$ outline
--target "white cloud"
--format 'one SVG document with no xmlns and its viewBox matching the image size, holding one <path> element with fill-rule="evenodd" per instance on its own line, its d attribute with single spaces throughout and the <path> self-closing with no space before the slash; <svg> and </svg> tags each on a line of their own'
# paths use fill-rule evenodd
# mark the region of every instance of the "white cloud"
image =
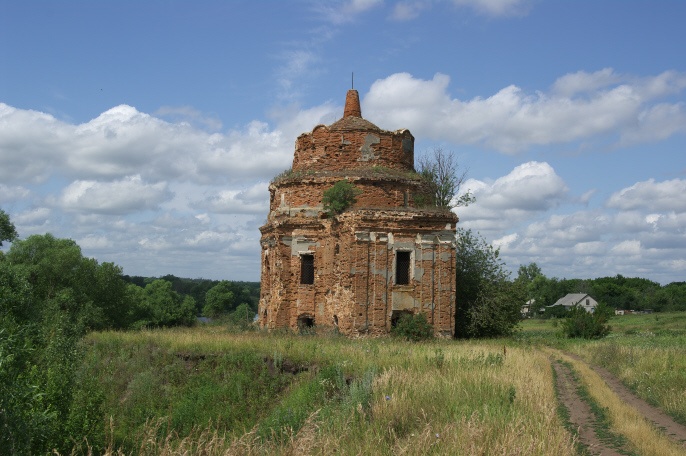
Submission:
<svg viewBox="0 0 686 456">
<path fill-rule="evenodd" d="M 15 225 L 19 226 L 24 225 L 44 225 L 48 220 L 51 214 L 51 210 L 49 208 L 41 207 L 39 208 L 34 208 L 20 213 L 12 217 L 12 221 Z"/>
<path fill-rule="evenodd" d="M 26 187 L 22 186 L 10 186 L 0 183 L 0 204 L 4 204 L 28 198 L 31 193 Z"/>
<path fill-rule="evenodd" d="M 154 113 L 155 115 L 168 118 L 175 123 L 183 122 L 213 131 L 219 131 L 222 127 L 222 122 L 217 118 L 205 114 L 190 106 L 181 106 L 177 107 L 169 106 L 162 106 Z"/>
<path fill-rule="evenodd" d="M 538 92 L 529 95 L 513 84 L 486 98 L 479 97 L 464 101 L 452 98 L 448 92 L 449 76 L 438 73 L 430 80 L 418 79 L 407 73 L 397 73 L 373 83 L 363 102 L 366 116 L 380 124 L 388 125 L 394 128 L 410 128 L 415 136 L 462 144 L 476 144 L 506 153 L 515 153 L 530 147 L 582 141 L 610 135 L 625 144 L 666 138 L 674 134 L 686 132 L 686 115 L 683 104 L 678 102 L 658 102 L 659 99 L 681 93 L 686 87 L 686 74 L 666 72 L 656 76 L 640 79 L 615 74 L 610 68 L 594 73 L 581 72 L 561 77 L 554 85 L 550 93 Z"/>
<path fill-rule="evenodd" d="M 625 240 L 612 247 L 611 251 L 613 254 L 622 256 L 629 255 L 639 255 L 641 252 L 641 242 L 637 240 Z"/>
<path fill-rule="evenodd" d="M 250 187 L 242 190 L 221 190 L 216 194 L 196 204 L 214 213 L 234 214 L 236 213 L 262 215 L 266 216 L 269 211 L 269 199 L 268 182 L 260 182 Z"/>
<path fill-rule="evenodd" d="M 341 1 L 315 2 L 312 7 L 324 17 L 324 19 L 334 24 L 340 24 L 353 21 L 358 15 L 383 4 L 383 0 L 343 0 Z"/>
<path fill-rule="evenodd" d="M 666 283 L 683 277 L 683 266 L 680 262 L 686 254 L 686 212 L 681 205 L 674 203 L 683 192 L 683 180 L 675 180 L 656 183 L 652 180 L 638 183 L 616 193 L 601 207 L 572 211 L 570 205 L 579 202 L 565 198 L 566 188 L 548 165 L 533 162 L 520 165 L 507 175 L 490 182 L 478 181 L 477 203 L 471 213 L 472 207 L 457 209 L 461 217 L 460 225 L 478 230 L 501 250 L 501 257 L 513 272 L 520 265 L 534 261 L 543 266 L 545 275 L 556 277 L 593 277 L 617 275 L 642 276 Z M 517 189 L 536 189 L 536 182 L 543 182 L 541 200 L 520 204 L 520 212 L 511 209 L 517 206 Z M 480 200 L 485 207 L 476 210 Z M 528 176 L 535 176 L 528 184 Z"/>
<path fill-rule="evenodd" d="M 462 187 L 463 192 L 470 191 L 476 199 L 475 203 L 463 208 L 456 208 L 462 225 L 484 231 L 502 229 L 506 226 L 529 219 L 537 213 L 544 212 L 556 206 L 566 198 L 568 190 L 564 182 L 549 164 L 538 162 L 528 162 L 514 168 L 508 175 L 501 177 L 490 183 L 471 179 L 467 180 Z"/>
<path fill-rule="evenodd" d="M 422 11 L 430 6 L 430 2 L 425 0 L 413 0 L 409 1 L 402 1 L 395 4 L 392 11 L 391 16 L 392 20 L 405 21 L 417 18 Z"/>
<path fill-rule="evenodd" d="M 113 243 L 105 236 L 91 235 L 86 236 L 77 240 L 78 245 L 83 249 L 94 250 L 100 250 L 107 249 L 113 247 Z"/>
<path fill-rule="evenodd" d="M 83 181 L 79 180 L 67 185 L 57 203 L 62 208 L 68 211 L 75 211 L 95 213 L 120 215 L 134 212 L 157 209 L 161 203 L 171 198 L 171 194 L 167 189 L 167 183 L 148 184 L 143 182 L 140 176 L 131 176 L 119 181 L 111 182 Z"/>
<path fill-rule="evenodd" d="M 332 106 L 328 104 L 298 112 L 294 115 L 282 117 L 283 128 L 272 128 L 265 122 L 255 121 L 248 123 L 244 128 L 231 130 L 225 133 L 210 133 L 197 129 L 186 123 L 173 124 L 140 112 L 131 106 L 120 105 L 105 112 L 91 121 L 78 125 L 62 122 L 47 114 L 16 109 L 0 103 L 0 177 L 7 188 L 9 182 L 42 182 L 52 175 L 74 177 L 81 180 L 119 179 L 136 174 L 149 181 L 172 180 L 185 180 L 201 183 L 247 180 L 257 177 L 269 178 L 291 165 L 293 141 L 304 129 L 305 122 L 312 128 L 322 116 L 330 115 Z"/>
<path fill-rule="evenodd" d="M 649 180 L 640 182 L 612 194 L 607 203 L 607 207 L 623 210 L 633 210 L 638 209 L 656 211 L 675 211 L 681 213 L 686 211 L 686 179 L 675 179 L 656 183 L 654 179 Z"/>
<path fill-rule="evenodd" d="M 570 97 L 580 94 L 587 94 L 620 82 L 620 77 L 610 68 L 606 68 L 593 73 L 589 73 L 582 71 L 565 75 L 557 79 L 553 85 L 552 89 L 552 93 L 558 96 L 565 97 Z"/>
<path fill-rule="evenodd" d="M 519 16 L 528 13 L 530 6 L 528 0 L 452 0 L 452 3 L 460 7 L 468 7 L 473 9 L 477 12 L 484 15 L 497 17 L 502 16 Z"/>
</svg>

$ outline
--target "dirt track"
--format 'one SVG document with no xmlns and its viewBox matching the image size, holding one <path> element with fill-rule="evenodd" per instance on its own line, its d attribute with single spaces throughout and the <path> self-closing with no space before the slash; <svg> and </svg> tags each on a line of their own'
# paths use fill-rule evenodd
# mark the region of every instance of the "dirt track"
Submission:
<svg viewBox="0 0 686 456">
<path fill-rule="evenodd" d="M 556 372 L 557 380 L 557 386 L 560 400 L 569 413 L 569 419 L 572 425 L 577 429 L 580 442 L 585 445 L 592 454 L 607 456 L 621 455 L 618 448 L 598 438 L 594 429 L 597 424 L 596 418 L 587 402 L 580 396 L 577 390 L 578 382 L 574 377 L 569 367 L 558 360 L 551 359 L 551 363 Z M 587 364 L 592 369 L 600 376 L 615 394 L 638 411 L 658 428 L 662 429 L 671 439 L 681 444 L 686 450 L 686 427 L 676 422 L 668 415 L 635 395 L 614 376 L 610 372 L 603 368 Z M 586 364 L 583 360 L 575 355 L 566 353 L 566 355 Z"/>
</svg>

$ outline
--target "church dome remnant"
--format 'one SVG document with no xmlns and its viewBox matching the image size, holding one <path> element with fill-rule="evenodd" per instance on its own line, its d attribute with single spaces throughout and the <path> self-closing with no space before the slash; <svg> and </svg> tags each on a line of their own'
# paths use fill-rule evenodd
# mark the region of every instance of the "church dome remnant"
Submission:
<svg viewBox="0 0 686 456">
<path fill-rule="evenodd" d="M 259 324 L 266 329 L 289 328 L 296 330 L 303 326 L 332 327 L 349 336 L 388 333 L 401 313 L 424 313 L 438 335 L 451 336 L 454 330 L 455 301 L 455 233 L 457 217 L 452 211 L 420 206 L 430 187 L 414 170 L 414 138 L 409 130 L 385 131 L 362 117 L 357 90 L 348 90 L 343 117 L 330 125 L 318 125 L 309 133 L 302 133 L 296 140 L 292 169 L 274 179 L 270 185 L 270 211 L 266 223 L 261 228 L 262 261 Z M 356 187 L 357 193 L 354 203 L 343 212 L 335 215 L 327 213 L 322 203 L 325 192 L 343 179 Z"/>
</svg>

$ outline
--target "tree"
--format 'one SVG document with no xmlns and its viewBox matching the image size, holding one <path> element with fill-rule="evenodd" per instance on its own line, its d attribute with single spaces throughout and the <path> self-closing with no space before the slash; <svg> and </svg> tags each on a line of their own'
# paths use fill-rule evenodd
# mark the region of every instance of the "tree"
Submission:
<svg viewBox="0 0 686 456">
<path fill-rule="evenodd" d="M 528 265 L 520 265 L 515 282 L 524 288 L 526 293 L 526 301 L 529 305 L 529 315 L 535 315 L 544 302 L 538 294 L 541 284 L 545 282 L 545 279 L 539 266 L 534 261 Z"/>
<path fill-rule="evenodd" d="M 518 271 L 518 275 L 516 280 L 522 282 L 527 286 L 531 283 L 539 276 L 543 275 L 541 270 L 539 266 L 534 262 L 527 265 L 520 265 Z"/>
<path fill-rule="evenodd" d="M 347 180 L 343 180 L 337 182 L 334 186 L 324 191 L 322 201 L 324 209 L 330 217 L 341 213 L 356 203 L 356 197 L 362 192 Z"/>
<path fill-rule="evenodd" d="M 208 317 L 215 318 L 228 313 L 234 309 L 235 305 L 235 297 L 232 289 L 233 287 L 229 281 L 224 280 L 219 283 L 207 291 L 205 298 L 205 304 L 203 308 L 203 315 Z"/>
<path fill-rule="evenodd" d="M 509 275 L 504 264 L 499 258 L 499 250 L 495 249 L 480 236 L 476 235 L 470 230 L 458 229 L 456 255 L 456 311 L 455 336 L 459 338 L 494 337 L 511 334 L 520 320 L 521 307 L 527 299 L 524 289 L 519 283 L 509 281 Z"/>
<path fill-rule="evenodd" d="M 18 236 L 15 227 L 10 220 L 9 215 L 0 208 L 0 247 L 2 246 L 3 241 L 13 242 Z"/>
<path fill-rule="evenodd" d="M 453 199 L 460 191 L 462 185 L 466 179 L 467 171 L 459 173 L 459 167 L 455 158 L 452 154 L 446 152 L 441 148 L 434 148 L 432 154 L 424 156 L 418 159 L 417 164 L 418 172 L 429 185 L 431 193 L 430 204 L 442 208 L 448 209 L 459 206 L 466 206 L 475 200 L 469 191 L 462 195 L 456 200 Z"/>
<path fill-rule="evenodd" d="M 126 328 L 129 323 L 127 316 L 131 304 L 127 299 L 125 283 L 121 276 L 121 268 L 111 263 L 98 264 L 96 260 L 83 257 L 80 247 L 72 239 L 59 239 L 48 233 L 44 235 L 33 235 L 26 239 L 14 242 L 6 257 L 9 262 L 25 271 L 35 296 L 41 302 L 47 302 L 63 292 L 68 292 L 72 300 L 64 305 L 70 307 L 61 310 L 67 311 L 84 323 L 87 329 Z"/>
<path fill-rule="evenodd" d="M 184 298 L 172 289 L 172 283 L 161 279 L 157 279 L 150 283 L 140 292 L 130 290 L 136 285 L 129 285 L 129 293 L 135 295 L 138 300 L 135 312 L 136 318 L 134 327 L 161 327 L 182 325 L 191 326 L 195 320 L 195 303 L 192 297 L 188 296 Z"/>
</svg>

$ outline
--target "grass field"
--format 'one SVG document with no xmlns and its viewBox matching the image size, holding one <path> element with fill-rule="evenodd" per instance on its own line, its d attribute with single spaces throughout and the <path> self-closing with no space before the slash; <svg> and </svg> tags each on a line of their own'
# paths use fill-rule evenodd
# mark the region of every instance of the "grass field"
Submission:
<svg viewBox="0 0 686 456">
<path fill-rule="evenodd" d="M 587 361 L 607 367 L 645 398 L 682 420 L 686 417 L 686 357 L 683 353 L 686 330 L 686 313 L 613 317 L 611 336 L 598 341 L 569 341 L 558 336 L 560 329 L 550 320 L 527 320 L 514 338 L 479 341 L 439 340 L 415 344 L 388 338 L 351 340 L 334 336 L 301 336 L 285 333 L 231 333 L 221 326 L 152 331 L 92 333 L 84 342 L 84 360 L 78 375 L 76 422 L 86 423 L 89 439 L 75 440 L 75 447 L 97 453 L 176 454 L 501 454 L 577 455 L 574 433 L 566 429 L 558 412 L 548 346 L 578 354 Z"/>
<path fill-rule="evenodd" d="M 608 337 L 595 341 L 566 340 L 560 337 L 559 330 L 554 320 L 528 320 L 523 322 L 522 329 L 516 338 L 527 343 L 539 343 L 564 349 L 580 356 L 588 362 L 607 368 L 641 397 L 664 410 L 680 422 L 686 425 L 686 312 L 616 316 L 611 319 L 612 332 Z"/>
<path fill-rule="evenodd" d="M 81 396 L 100 400 L 92 405 L 93 433 L 102 435 L 99 441 L 87 442 L 96 452 L 141 452 L 147 454 L 164 454 L 182 451 L 185 445 L 193 445 L 192 452 L 212 450 L 207 454 L 291 454 L 300 452 L 350 454 L 575 454 L 572 435 L 564 429 L 558 417 L 547 355 L 529 348 L 510 348 L 504 353 L 501 341 L 480 343 L 445 341 L 415 344 L 388 339 L 349 340 L 338 337 L 306 337 L 290 335 L 232 334 L 213 327 L 188 330 L 153 331 L 137 333 L 100 333 L 89 336 L 82 380 L 90 379 Z"/>
</svg>

